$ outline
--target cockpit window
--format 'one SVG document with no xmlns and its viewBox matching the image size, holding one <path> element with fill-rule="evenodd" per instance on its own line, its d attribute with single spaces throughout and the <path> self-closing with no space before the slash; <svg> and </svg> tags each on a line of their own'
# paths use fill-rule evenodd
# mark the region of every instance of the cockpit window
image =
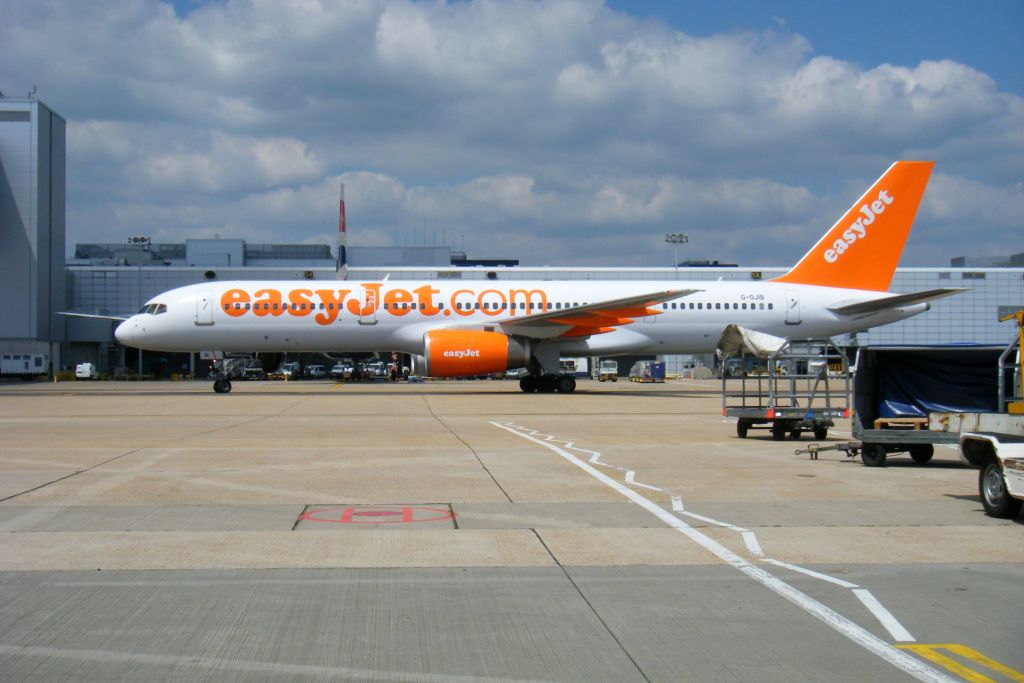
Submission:
<svg viewBox="0 0 1024 683">
<path fill-rule="evenodd" d="M 166 304 L 151 303 L 144 306 L 138 311 L 138 314 L 146 314 L 157 315 L 168 312 Z"/>
</svg>

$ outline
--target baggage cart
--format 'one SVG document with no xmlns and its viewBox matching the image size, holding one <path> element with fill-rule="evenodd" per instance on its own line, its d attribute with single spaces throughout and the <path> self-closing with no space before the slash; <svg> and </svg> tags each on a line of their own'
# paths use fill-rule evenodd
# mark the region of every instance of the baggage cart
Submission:
<svg viewBox="0 0 1024 683">
<path fill-rule="evenodd" d="M 798 439 L 806 431 L 812 432 L 816 439 L 825 439 L 835 420 L 849 417 L 849 368 L 845 355 L 828 339 L 788 340 L 762 364 L 736 363 L 734 358 L 722 366 L 722 416 L 737 418 L 737 436 L 745 439 L 750 429 L 770 429 L 773 440 Z"/>
</svg>

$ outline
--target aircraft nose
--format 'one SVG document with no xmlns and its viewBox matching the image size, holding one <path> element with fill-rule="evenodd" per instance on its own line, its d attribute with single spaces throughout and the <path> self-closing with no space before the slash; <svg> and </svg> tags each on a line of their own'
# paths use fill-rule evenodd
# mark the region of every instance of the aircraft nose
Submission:
<svg viewBox="0 0 1024 683">
<path fill-rule="evenodd" d="M 138 339 L 138 325 L 134 317 L 120 323 L 115 330 L 114 334 L 118 342 L 126 346 L 135 346 Z"/>
</svg>

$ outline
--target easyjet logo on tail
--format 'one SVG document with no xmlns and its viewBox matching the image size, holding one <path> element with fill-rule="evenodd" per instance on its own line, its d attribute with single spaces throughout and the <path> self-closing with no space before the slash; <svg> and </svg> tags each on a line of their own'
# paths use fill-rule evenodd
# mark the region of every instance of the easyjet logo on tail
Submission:
<svg viewBox="0 0 1024 683">
<path fill-rule="evenodd" d="M 887 206 L 891 205 L 895 199 L 886 189 L 879 191 L 877 200 L 866 202 L 859 207 L 860 216 L 845 230 L 840 238 L 835 240 L 831 246 L 824 251 L 824 260 L 829 263 L 835 263 L 854 243 L 867 237 L 868 227 L 874 223 L 877 217 L 885 211 Z"/>
<path fill-rule="evenodd" d="M 792 269 L 782 276 L 774 278 L 774 282 L 878 291 L 888 290 L 929 179 L 934 163 L 929 161 L 897 161 L 856 200 Z M 857 246 L 862 240 L 870 240 L 866 246 Z"/>
</svg>

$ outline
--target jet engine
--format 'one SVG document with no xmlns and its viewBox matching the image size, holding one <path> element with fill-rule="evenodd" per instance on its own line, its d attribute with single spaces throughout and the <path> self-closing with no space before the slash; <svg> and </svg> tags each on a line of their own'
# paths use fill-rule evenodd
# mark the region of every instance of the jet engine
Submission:
<svg viewBox="0 0 1024 683">
<path fill-rule="evenodd" d="M 527 365 L 530 358 L 529 341 L 515 338 L 501 333 L 476 330 L 434 330 L 424 334 L 424 355 L 413 357 L 413 373 L 418 375 L 440 377 L 470 376 L 498 372 Z"/>
</svg>

